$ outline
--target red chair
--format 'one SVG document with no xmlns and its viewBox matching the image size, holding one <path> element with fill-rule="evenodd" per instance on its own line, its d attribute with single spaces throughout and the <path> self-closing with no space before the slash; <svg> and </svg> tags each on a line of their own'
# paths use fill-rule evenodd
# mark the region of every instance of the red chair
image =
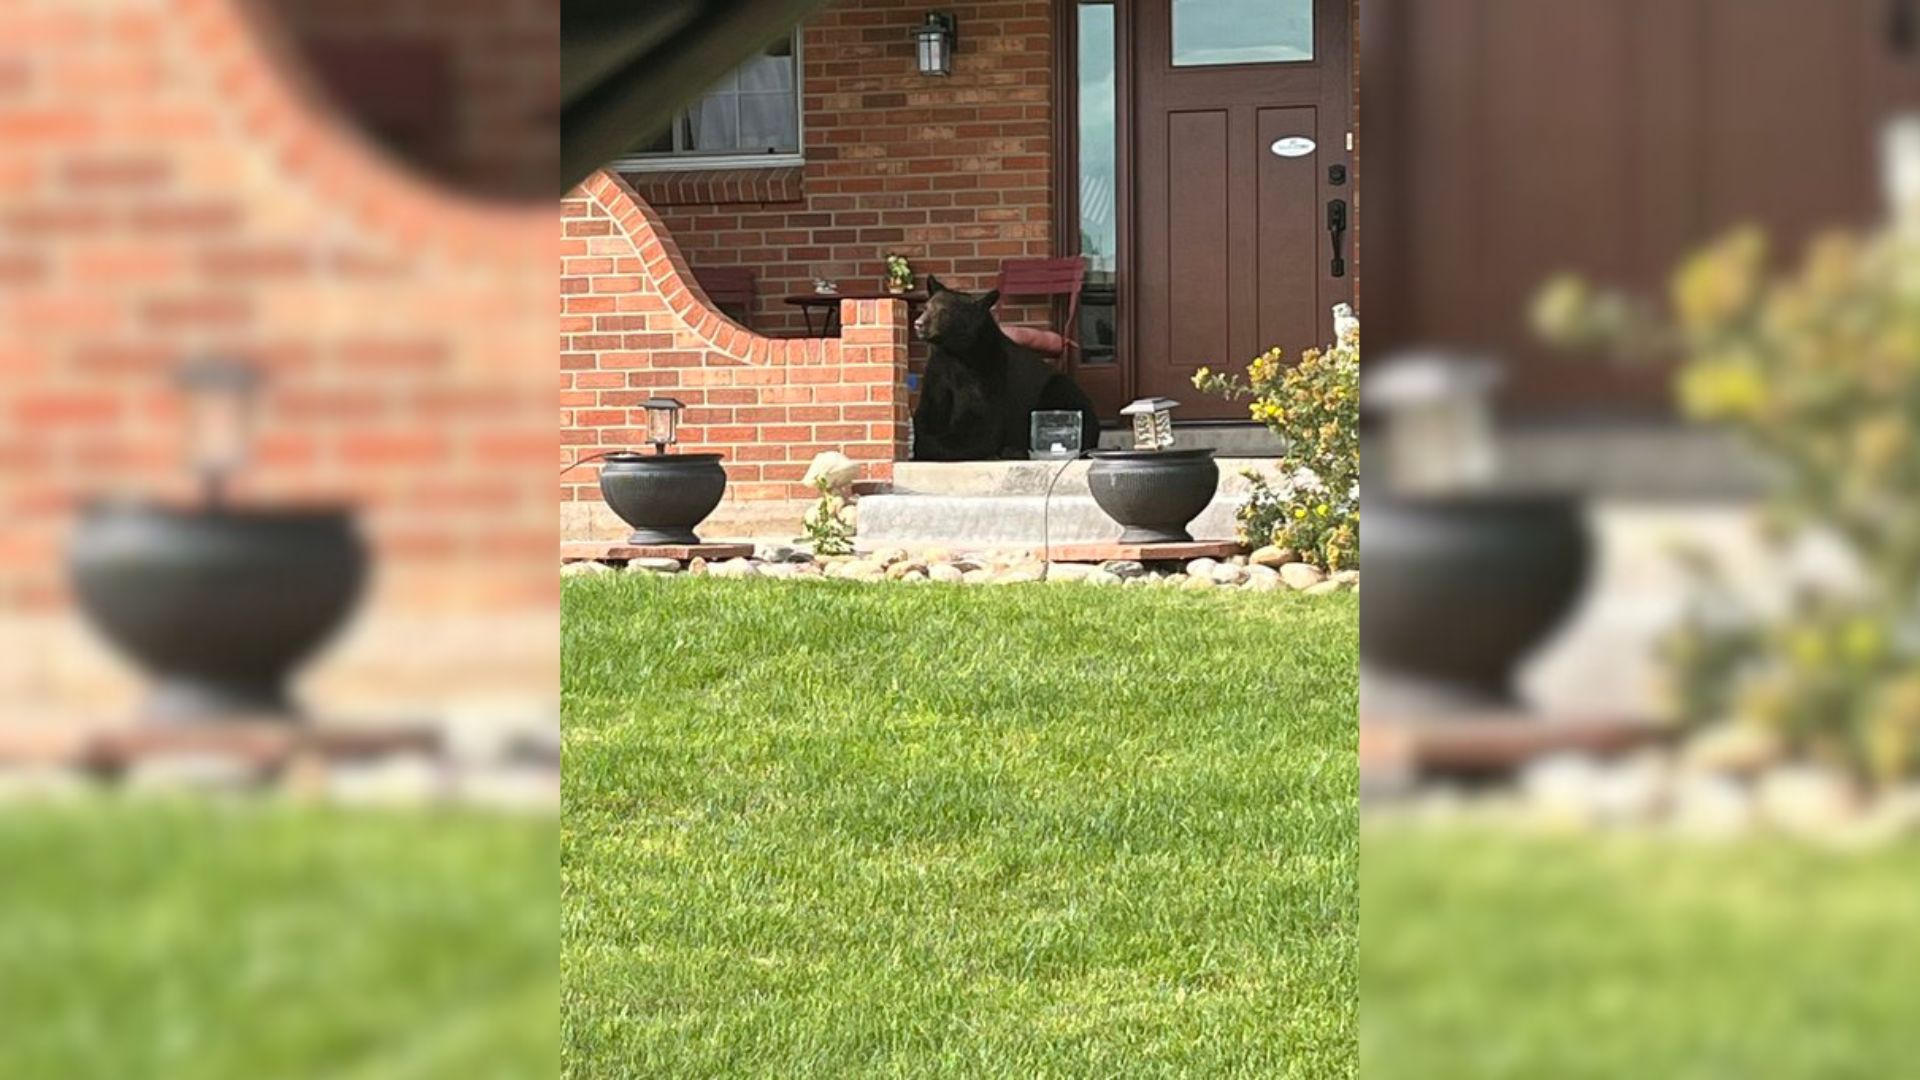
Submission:
<svg viewBox="0 0 1920 1080">
<path fill-rule="evenodd" d="M 756 297 L 756 282 L 753 270 L 742 267 L 716 267 L 693 270 L 696 281 L 714 306 L 744 327 L 751 328 L 751 317 Z"/>
<path fill-rule="evenodd" d="M 1009 297 L 1068 297 L 1065 333 L 1049 328 L 1002 326 L 1006 335 L 1017 343 L 1051 358 L 1064 358 L 1069 350 L 1078 348 L 1071 335 L 1076 324 L 1079 302 L 1086 272 L 1084 259 L 1076 257 L 1012 259 L 1003 262 L 997 286 L 1003 301 Z"/>
</svg>

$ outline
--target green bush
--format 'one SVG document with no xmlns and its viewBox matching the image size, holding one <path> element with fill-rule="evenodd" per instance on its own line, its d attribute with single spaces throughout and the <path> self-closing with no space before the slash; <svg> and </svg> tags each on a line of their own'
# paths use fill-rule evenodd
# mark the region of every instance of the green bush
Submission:
<svg viewBox="0 0 1920 1080">
<path fill-rule="evenodd" d="M 1674 278 L 1668 311 L 1593 289 L 1574 277 L 1552 282 L 1535 304 L 1534 323 L 1548 338 L 1570 346 L 1624 345 L 1637 355 L 1676 356 L 1674 396 L 1686 417 L 1737 432 L 1765 464 L 1764 522 L 1782 554 L 1814 537 L 1840 541 L 1862 580 L 1816 582 L 1799 590 L 1785 611 L 1764 613 L 1743 605 L 1725 587 L 1700 591 L 1693 611 L 1662 645 L 1676 712 L 1683 722 L 1706 723 L 1733 717 L 1762 725 L 1803 753 L 1843 762 L 1885 781 L 1920 773 L 1920 475 L 1920 246 L 1899 232 L 1867 238 L 1829 237 L 1815 244 L 1798 271 L 1774 273 L 1763 235 L 1745 229 L 1688 260 Z"/>
<path fill-rule="evenodd" d="M 1344 304 L 1336 309 L 1337 340 L 1327 349 L 1309 349 L 1293 366 L 1283 366 L 1283 352 L 1276 348 L 1253 360 L 1244 378 L 1200 369 L 1193 379 L 1196 388 L 1234 400 L 1250 398 L 1249 413 L 1283 440 L 1279 483 L 1249 472 L 1253 491 L 1238 515 L 1244 542 L 1258 546 L 1270 544 L 1293 550 L 1300 559 L 1333 571 L 1356 565 L 1359 551 L 1359 324 Z"/>
</svg>

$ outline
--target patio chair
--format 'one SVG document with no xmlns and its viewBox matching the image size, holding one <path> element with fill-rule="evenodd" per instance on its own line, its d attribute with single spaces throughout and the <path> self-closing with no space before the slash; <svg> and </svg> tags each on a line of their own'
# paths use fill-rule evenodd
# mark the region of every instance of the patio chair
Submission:
<svg viewBox="0 0 1920 1080">
<path fill-rule="evenodd" d="M 1083 258 L 1075 257 L 1012 259 L 1003 261 L 997 286 L 1003 301 L 1009 297 L 1068 297 L 1064 332 L 1049 328 L 1006 326 L 1001 327 L 1009 338 L 1052 359 L 1063 359 L 1069 350 L 1079 348 L 1071 337 L 1077 316 L 1080 296 L 1085 276 L 1085 264 Z"/>
<path fill-rule="evenodd" d="M 752 269 L 743 267 L 715 267 L 693 270 L 694 276 L 700 287 L 716 307 L 742 326 L 751 329 L 751 317 L 756 297 L 756 279 Z"/>
</svg>

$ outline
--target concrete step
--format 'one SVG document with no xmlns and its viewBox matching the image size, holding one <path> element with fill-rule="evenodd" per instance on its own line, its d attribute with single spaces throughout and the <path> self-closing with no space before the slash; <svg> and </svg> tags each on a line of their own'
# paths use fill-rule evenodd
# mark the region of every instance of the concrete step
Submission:
<svg viewBox="0 0 1920 1080">
<path fill-rule="evenodd" d="M 1093 543 L 1115 541 L 1123 530 L 1097 507 L 1087 489 L 1087 461 L 1069 463 L 1012 461 L 968 463 L 897 463 L 892 492 L 860 499 L 858 542 L 865 547 L 926 545 L 963 548 L 1038 547 L 1045 543 Z M 1264 459 L 1221 459 L 1221 485 L 1212 503 L 1189 528 L 1196 539 L 1225 540 L 1236 537 L 1235 513 L 1245 500 L 1251 482 L 1242 474 L 1249 468 L 1274 476 L 1273 461 Z"/>
<path fill-rule="evenodd" d="M 904 462 L 895 464 L 890 495 L 991 496 L 1040 496 L 1051 490 L 1056 495 L 1088 496 L 1087 474 L 1092 462 L 1085 459 L 1066 463 L 1055 461 L 1008 461 L 945 463 Z M 1255 457 L 1217 457 L 1221 475 L 1219 493 L 1243 499 L 1250 485 L 1243 473 L 1253 470 L 1268 476 L 1278 476 L 1273 459 Z"/>
</svg>

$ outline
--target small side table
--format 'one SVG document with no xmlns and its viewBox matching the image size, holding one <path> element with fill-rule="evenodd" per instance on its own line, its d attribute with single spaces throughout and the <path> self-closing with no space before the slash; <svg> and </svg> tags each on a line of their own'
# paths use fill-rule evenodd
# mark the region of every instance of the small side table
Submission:
<svg viewBox="0 0 1920 1080">
<path fill-rule="evenodd" d="M 844 290 L 834 293 L 807 292 L 786 296 L 783 302 L 801 308 L 810 336 L 835 337 L 840 333 L 840 303 L 844 300 L 868 300 L 895 299 L 907 302 L 910 316 L 916 307 L 925 303 L 928 297 L 925 292 L 894 293 L 882 290 Z M 819 332 L 815 331 L 815 312 L 821 313 Z"/>
</svg>

